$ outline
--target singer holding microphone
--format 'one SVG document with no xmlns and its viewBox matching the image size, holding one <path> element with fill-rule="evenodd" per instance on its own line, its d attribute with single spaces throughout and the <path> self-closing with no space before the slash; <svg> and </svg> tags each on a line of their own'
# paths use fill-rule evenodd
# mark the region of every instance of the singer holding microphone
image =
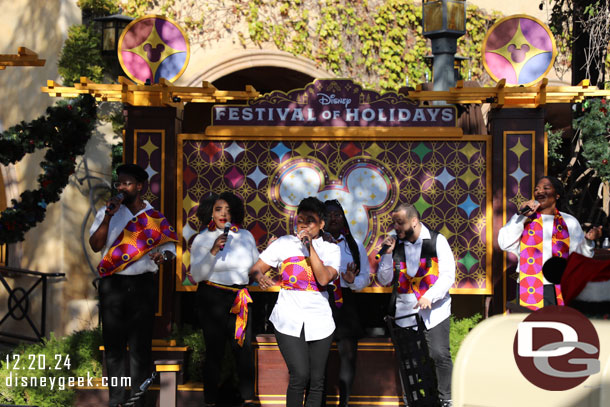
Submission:
<svg viewBox="0 0 610 407">
<path fill-rule="evenodd" d="M 556 177 L 544 176 L 538 182 L 534 191 L 534 199 L 521 204 L 517 213 L 499 230 L 498 243 L 502 250 L 515 254 L 519 259 L 518 269 L 519 275 L 517 296 L 519 305 L 535 310 L 547 305 L 563 305 L 560 286 L 552 284 L 545 279 L 542 270 L 543 264 L 554 255 L 567 259 L 570 253 L 576 252 L 588 257 L 594 256 L 595 241 L 601 236 L 601 226 L 592 228 L 585 234 L 576 218 L 560 210 L 565 197 L 563 184 Z"/>
<path fill-rule="evenodd" d="M 175 257 L 176 232 L 163 215 L 142 199 L 140 194 L 148 176 L 145 170 L 134 164 L 122 164 L 116 170 L 118 181 L 114 185 L 119 194 L 109 200 L 105 207 L 99 210 L 91 227 L 89 243 L 94 252 L 102 251 L 103 256 L 97 270 L 101 278 L 99 284 L 99 303 L 106 363 L 109 378 L 116 378 L 120 380 L 109 380 L 109 406 L 118 406 L 127 402 L 130 396 L 126 388 L 112 384 L 121 382 L 120 378 L 127 376 L 125 366 L 129 359 L 131 382 L 131 397 L 138 391 L 141 384 L 152 374 L 152 341 L 155 300 L 154 274 L 161 263 Z M 143 407 L 146 401 L 142 398 L 134 405 Z"/>
<path fill-rule="evenodd" d="M 259 255 L 255 240 L 251 233 L 241 227 L 245 213 L 243 201 L 233 193 L 224 192 L 219 195 L 213 194 L 201 200 L 196 214 L 206 228 L 196 236 L 191 247 L 191 259 L 190 272 L 194 280 L 198 282 L 197 299 L 199 306 L 199 316 L 206 347 L 206 352 L 203 373 L 205 406 L 215 406 L 219 397 L 219 381 L 226 343 L 230 343 L 236 363 L 239 384 L 238 389 L 246 407 L 255 406 L 255 377 L 254 356 L 251 342 L 252 330 L 251 318 L 248 318 L 248 305 L 252 300 L 246 287 L 249 281 L 248 273 L 253 264 L 257 261 Z"/>
<path fill-rule="evenodd" d="M 435 362 L 436 373 L 441 407 L 452 407 L 451 390 L 452 363 L 449 338 L 450 330 L 451 299 L 449 291 L 455 280 L 455 260 L 447 239 L 441 234 L 429 229 L 421 223 L 419 213 L 412 204 L 400 204 L 391 214 L 394 230 L 397 236 L 388 236 L 382 243 L 389 248 L 387 254 L 382 254 L 377 271 L 378 281 L 385 286 L 393 281 L 396 294 L 395 318 L 419 312 L 425 325 L 424 335 L 429 348 L 430 356 Z M 404 318 L 395 321 L 400 327 L 415 325 L 414 318 Z"/>
<path fill-rule="evenodd" d="M 289 383 L 286 393 L 286 407 L 319 407 L 322 403 L 326 363 L 335 328 L 326 288 L 328 284 L 337 278 L 341 260 L 340 248 L 336 244 L 324 241 L 320 233 L 325 224 L 326 209 L 323 203 L 315 197 L 309 197 L 302 200 L 298 206 L 296 222 L 297 236 L 291 235 L 282 236 L 269 245 L 260 255 L 259 259 L 249 272 L 264 290 L 275 284 L 265 273 L 272 267 L 279 269 L 282 278 L 278 298 L 270 317 L 273 324 L 278 345 L 289 371 Z M 305 391 L 309 383 L 309 390 L 305 401 Z"/>
<path fill-rule="evenodd" d="M 336 327 L 334 338 L 337 344 L 340 361 L 339 374 L 339 392 L 340 396 L 339 407 L 347 407 L 355 375 L 358 344 L 358 339 L 364 336 L 356 305 L 355 291 L 359 291 L 368 286 L 370 282 L 369 262 L 366 250 L 362 244 L 354 239 L 342 206 L 338 200 L 328 200 L 324 202 L 328 213 L 326 229 L 331 235 L 340 249 L 341 261 L 338 278 L 331 284 L 334 288 L 329 297 Z"/>
</svg>

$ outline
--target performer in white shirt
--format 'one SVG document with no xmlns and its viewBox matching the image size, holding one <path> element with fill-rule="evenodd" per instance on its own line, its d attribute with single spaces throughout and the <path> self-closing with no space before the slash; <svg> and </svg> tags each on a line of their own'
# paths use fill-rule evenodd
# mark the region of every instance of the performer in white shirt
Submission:
<svg viewBox="0 0 610 407">
<path fill-rule="evenodd" d="M 198 283 L 197 296 L 199 307 L 199 315 L 206 346 L 206 354 L 203 373 L 205 406 L 215 406 L 219 396 L 219 381 L 226 344 L 229 340 L 235 358 L 239 383 L 238 387 L 245 406 L 255 406 L 255 377 L 254 358 L 252 346 L 252 325 L 248 313 L 248 305 L 252 300 L 246 286 L 249 282 L 248 271 L 257 260 L 258 254 L 255 239 L 249 231 L 241 228 L 244 216 L 244 202 L 230 191 L 218 195 L 213 194 L 201 201 L 196 215 L 206 227 L 194 240 L 191 249 L 191 261 L 190 272 L 194 280 Z"/>
<path fill-rule="evenodd" d="M 130 395 L 125 387 L 116 385 L 126 374 L 125 367 L 129 362 L 131 381 L 131 398 L 138 392 L 141 384 L 152 375 L 152 343 L 155 303 L 155 289 L 154 276 L 160 264 L 175 257 L 176 232 L 164 216 L 140 196 L 148 175 L 144 169 L 134 164 L 121 164 L 116 170 L 118 181 L 113 184 L 119 194 L 109 200 L 105 207 L 99 210 L 91 227 L 89 243 L 94 252 L 102 251 L 102 259 L 97 269 L 101 278 L 99 282 L 99 299 L 106 364 L 109 379 L 109 407 L 119 406 L 129 401 Z M 140 406 L 146 405 L 143 396 L 135 405 Z"/>
<path fill-rule="evenodd" d="M 364 336 L 358 313 L 354 291 L 359 291 L 368 286 L 370 282 L 369 262 L 366 250 L 362 243 L 356 241 L 351 233 L 343 208 L 338 200 L 326 200 L 325 204 L 327 212 L 327 221 L 325 230 L 331 235 L 341 251 L 341 264 L 339 270 L 339 278 L 327 287 L 334 287 L 329 297 L 336 327 L 334 338 L 337 345 L 340 360 L 339 379 L 340 407 L 347 407 L 355 374 L 358 345 L 358 339 Z"/>
<path fill-rule="evenodd" d="M 341 260 L 339 247 L 335 244 L 324 241 L 321 235 L 321 230 L 325 225 L 325 205 L 314 196 L 302 200 L 297 209 L 297 236 L 283 236 L 271 243 L 267 249 L 262 252 L 256 264 L 251 268 L 251 274 L 263 289 L 271 287 L 275 283 L 264 273 L 273 267 L 281 271 L 281 287 L 276 304 L 269 319 L 274 325 L 277 342 L 290 374 L 289 383 L 286 393 L 286 407 L 319 407 L 322 401 L 326 363 L 335 327 L 326 289 L 327 285 L 337 278 Z M 309 391 L 304 405 L 305 391 L 309 383 Z"/>
<path fill-rule="evenodd" d="M 542 270 L 543 265 L 549 258 L 557 256 L 567 259 L 570 253 L 576 252 L 588 257 L 593 257 L 595 245 L 593 241 L 601 237 L 601 226 L 592 228 L 585 235 L 576 217 L 560 211 L 565 195 L 563 185 L 556 177 L 544 176 L 538 182 L 534 191 L 534 199 L 521 204 L 519 211 L 499 230 L 498 243 L 502 250 L 515 254 L 519 259 L 518 271 L 519 277 L 517 298 L 519 305 L 535 310 L 547 305 L 564 305 L 560 285 L 554 285 L 545 279 Z"/>
<path fill-rule="evenodd" d="M 391 214 L 396 237 L 388 236 L 382 244 L 389 246 L 388 253 L 382 256 L 377 271 L 377 276 L 380 283 L 386 285 L 393 281 L 395 268 L 399 268 L 395 316 L 398 317 L 419 312 L 425 324 L 426 329 L 424 333 L 431 356 L 435 363 L 439 395 L 442 407 L 451 406 L 451 385 L 452 363 L 449 339 L 451 304 L 449 290 L 455 281 L 455 259 L 446 238 L 438 232 L 431 231 L 420 222 L 420 216 L 416 208 L 409 204 L 400 204 Z M 409 326 L 415 324 L 414 318 L 404 318 L 397 321 L 399 326 Z"/>
</svg>

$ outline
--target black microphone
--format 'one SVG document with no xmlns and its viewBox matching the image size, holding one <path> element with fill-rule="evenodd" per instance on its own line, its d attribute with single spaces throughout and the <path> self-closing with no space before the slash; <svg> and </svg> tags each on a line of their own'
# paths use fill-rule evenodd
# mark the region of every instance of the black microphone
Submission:
<svg viewBox="0 0 610 407">
<path fill-rule="evenodd" d="M 391 245 L 383 244 L 379 251 L 378 252 L 375 257 L 376 260 L 380 260 L 381 257 L 385 254 L 386 254 L 390 246 Z M 395 234 L 391 233 L 392 236 L 395 236 L 393 235 Z"/>
<path fill-rule="evenodd" d="M 519 214 L 521 215 L 524 215 L 532 210 L 532 208 L 528 206 L 526 206 L 519 210 Z M 538 201 L 534 201 L 533 200 L 534 204 L 538 204 Z"/>
<path fill-rule="evenodd" d="M 223 234 L 226 238 L 228 236 L 231 226 L 232 226 L 230 222 L 226 222 L 224 226 Z M 223 246 L 218 250 L 222 251 L 224 248 L 224 246 Z"/>
<path fill-rule="evenodd" d="M 113 198 L 120 201 L 119 204 L 123 201 L 124 197 L 124 195 L 123 193 L 119 193 Z M 113 211 L 116 207 L 116 203 L 111 201 L 107 208 L 107 210 Z"/>
<path fill-rule="evenodd" d="M 376 260 L 379 260 L 382 256 L 386 254 L 390 246 L 391 245 L 383 244 L 379 251 L 378 252 L 375 257 Z"/>
<path fill-rule="evenodd" d="M 299 236 L 300 240 L 301 240 L 302 244 L 304 244 L 308 251 L 310 248 L 310 241 L 309 236 L 305 235 L 303 237 Z"/>
</svg>

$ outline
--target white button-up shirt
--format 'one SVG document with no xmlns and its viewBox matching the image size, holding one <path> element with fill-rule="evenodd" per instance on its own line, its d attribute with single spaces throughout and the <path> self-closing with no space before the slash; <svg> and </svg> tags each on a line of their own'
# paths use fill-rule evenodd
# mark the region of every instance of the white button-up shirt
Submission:
<svg viewBox="0 0 610 407">
<path fill-rule="evenodd" d="M 105 245 L 102 251 L 102 258 L 106 255 L 111 246 L 116 240 L 131 219 L 150 209 L 154 209 L 149 202 L 144 200 L 145 207 L 134 215 L 126 206 L 122 204 L 117 211 L 111 218 L 109 224 L 107 237 Z M 138 275 L 147 272 L 156 272 L 159 266 L 153 261 L 148 254 L 133 262 L 121 271 L 113 274 L 128 275 Z M 96 232 L 104 219 L 106 207 L 102 207 L 97 213 L 94 221 L 90 229 L 90 236 Z M 175 243 L 168 242 L 150 251 L 150 253 L 158 251 L 159 252 L 169 251 L 176 255 Z"/>
<path fill-rule="evenodd" d="M 423 297 L 431 301 L 431 308 L 422 310 L 416 307 L 417 299 L 414 293 L 404 294 L 398 294 L 396 301 L 396 317 L 412 314 L 419 312 L 427 328 L 432 328 L 450 316 L 451 312 L 451 298 L 448 292 L 455 281 L 455 262 L 453 254 L 447 240 L 443 235 L 439 234 L 436 243 L 436 252 L 438 260 L 438 267 L 439 275 L 437 280 L 426 292 Z M 423 239 L 430 239 L 430 230 L 422 223 L 418 239 L 413 243 L 405 241 L 404 246 L 407 269 L 407 274 L 412 277 L 417 273 L 420 263 Z M 383 285 L 387 285 L 392 282 L 393 274 L 393 263 L 392 254 L 388 253 L 382 257 L 378 267 L 377 274 L 379 282 Z M 399 326 L 411 326 L 415 324 L 415 318 L 404 318 L 396 321 Z"/>
<path fill-rule="evenodd" d="M 335 328 L 327 292 L 290 290 L 280 289 L 277 301 L 271 314 L 270 319 L 277 331 L 283 334 L 299 337 L 303 328 L 306 342 L 323 339 L 331 335 Z M 292 257 L 309 257 L 308 251 L 297 236 L 287 235 L 279 238 L 260 254 L 259 259 L 271 267 L 278 268 L 285 259 Z M 339 271 L 341 259 L 339 246 L 333 243 L 326 242 L 320 237 L 311 242 L 323 264 Z"/>
<path fill-rule="evenodd" d="M 257 261 L 259 255 L 254 237 L 249 231 L 241 228 L 236 232 L 230 231 L 224 248 L 214 256 L 210 251 L 216 239 L 223 233 L 223 229 L 218 228 L 213 231 L 205 230 L 196 236 L 191 247 L 191 258 L 190 273 L 195 281 L 199 282 L 204 280 L 224 285 L 247 285 L 249 280 L 248 273 L 253 264 Z"/>
<path fill-rule="evenodd" d="M 368 286 L 370 282 L 370 274 L 368 256 L 365 248 L 360 242 L 356 241 L 359 251 L 360 265 L 360 273 L 355 278 L 353 283 L 348 283 L 344 280 L 342 275 L 346 272 L 348 263 L 355 261 L 344 236 L 342 234 L 338 239 L 337 245 L 339 246 L 341 255 L 341 264 L 339 269 L 340 283 L 341 287 L 349 288 L 355 291 L 359 291 Z"/>
</svg>

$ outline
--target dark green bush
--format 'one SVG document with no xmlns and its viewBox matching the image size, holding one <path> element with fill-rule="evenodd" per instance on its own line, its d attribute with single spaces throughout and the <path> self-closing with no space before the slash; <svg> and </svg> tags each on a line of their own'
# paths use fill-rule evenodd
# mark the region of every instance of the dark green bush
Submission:
<svg viewBox="0 0 610 407">
<path fill-rule="evenodd" d="M 453 316 L 451 316 L 450 334 L 450 344 L 452 360 L 454 361 L 457 354 L 460 346 L 462 342 L 466 336 L 470 331 L 475 326 L 482 320 L 482 316 L 478 313 L 471 317 L 461 319 L 457 319 Z"/>
</svg>

